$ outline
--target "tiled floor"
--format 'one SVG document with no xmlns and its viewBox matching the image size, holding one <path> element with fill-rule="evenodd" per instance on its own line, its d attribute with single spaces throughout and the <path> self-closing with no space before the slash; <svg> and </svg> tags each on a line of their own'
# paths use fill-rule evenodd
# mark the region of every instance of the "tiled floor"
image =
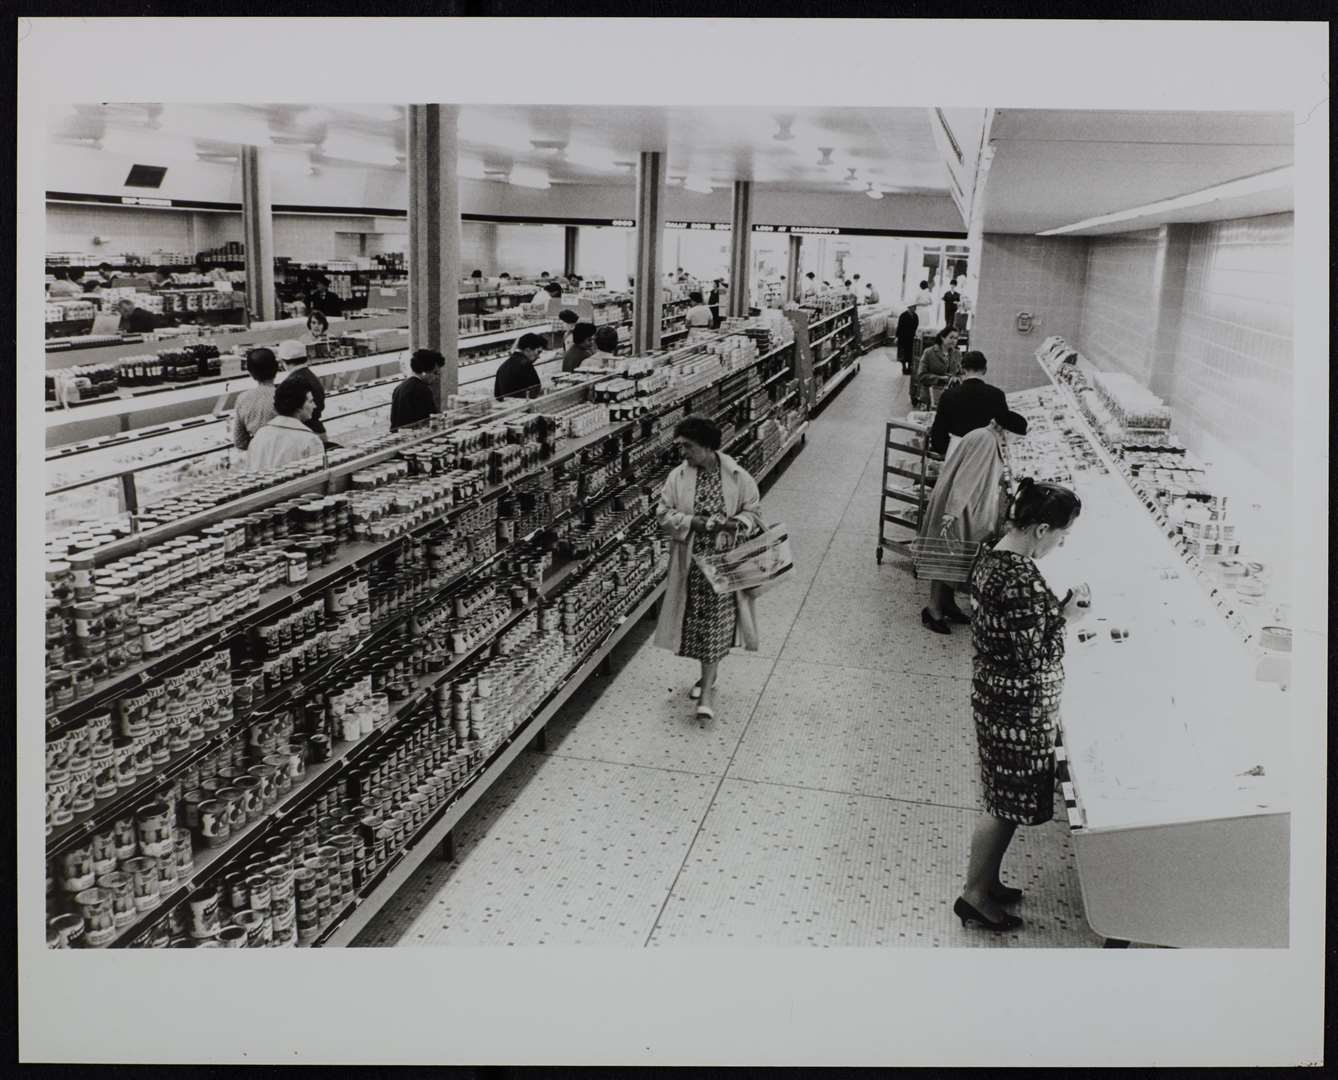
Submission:
<svg viewBox="0 0 1338 1080">
<path fill-rule="evenodd" d="M 946 639 L 923 631 L 918 616 L 926 591 L 891 552 L 875 564 L 883 422 L 905 408 L 903 378 L 887 350 L 866 355 L 861 371 L 815 420 L 805 444 L 763 494 L 764 515 L 789 525 L 796 564 L 794 578 L 758 601 L 763 640 L 758 654 L 734 653 L 723 663 L 716 721 L 703 730 L 695 721 L 687 691 L 696 677 L 696 665 L 654 648 L 649 620 L 626 637 L 611 657 L 612 674 L 590 679 L 549 725 L 546 753 L 526 752 L 458 827 L 454 863 L 429 860 L 364 931 L 359 946 L 465 945 L 742 946 L 1098 947 L 1102 942 L 1086 927 L 1064 814 L 1046 826 L 1019 830 L 1005 864 L 1005 880 L 1026 890 L 1023 930 L 1005 936 L 963 929 L 950 911 L 961 884 L 978 798 L 976 751 L 969 702 L 970 638 L 960 630 Z"/>
</svg>

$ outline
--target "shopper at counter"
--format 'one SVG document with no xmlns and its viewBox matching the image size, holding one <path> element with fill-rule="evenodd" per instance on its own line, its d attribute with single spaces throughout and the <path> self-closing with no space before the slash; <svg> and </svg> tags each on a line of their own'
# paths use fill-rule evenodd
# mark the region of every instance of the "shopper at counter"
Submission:
<svg viewBox="0 0 1338 1080">
<path fill-rule="evenodd" d="M 579 366 L 579 371 L 606 371 L 615 369 L 620 362 L 617 352 L 619 341 L 617 331 L 612 325 L 598 326 L 594 339 L 596 351 Z"/>
<path fill-rule="evenodd" d="M 595 339 L 598 328 L 592 323 L 578 322 L 572 332 L 572 345 L 564 354 L 562 369 L 564 373 L 576 372 L 596 351 Z"/>
<path fill-rule="evenodd" d="M 329 290 L 329 283 L 327 279 L 320 278 L 306 300 L 308 312 L 320 311 L 328 317 L 337 317 L 343 314 L 343 301 L 335 294 Z"/>
<path fill-rule="evenodd" d="M 542 384 L 535 367 L 544 349 L 544 338 L 537 334 L 527 333 L 520 336 L 516 344 L 516 349 L 498 369 L 494 382 L 494 399 L 531 396 Z"/>
<path fill-rule="evenodd" d="M 1008 410 L 1005 392 L 983 381 L 987 366 L 987 360 L 984 354 L 976 349 L 966 352 L 961 362 L 962 378 L 961 384 L 945 389 L 940 399 L 930 433 L 930 449 L 941 455 L 949 450 L 953 436 L 959 439 L 971 431 L 986 426 L 993 420 L 1014 417 L 1022 423 L 1023 429 L 1019 434 L 1025 434 L 1025 419 L 1017 416 Z"/>
<path fill-rule="evenodd" d="M 555 282 L 548 282 L 536 291 L 530 302 L 533 304 L 546 306 L 551 298 L 561 299 L 562 295 L 562 289 L 561 285 Z"/>
<path fill-rule="evenodd" d="M 720 312 L 722 292 L 724 287 L 721 279 L 715 279 L 707 300 L 711 316 L 711 329 L 718 328 L 721 322 Z"/>
<path fill-rule="evenodd" d="M 872 306 L 880 303 L 880 297 L 873 283 L 871 282 L 866 282 L 865 287 L 864 304 Z"/>
<path fill-rule="evenodd" d="M 325 428 L 321 420 L 325 398 L 325 389 L 320 379 L 307 365 L 308 358 L 305 346 L 300 341 L 288 340 L 280 343 L 278 356 L 288 373 L 285 377 L 284 382 L 294 381 L 305 386 L 311 391 L 315 405 L 313 412 L 306 419 L 306 424 L 309 429 L 319 435 L 324 436 Z"/>
<path fill-rule="evenodd" d="M 558 319 L 563 325 L 563 346 L 564 353 L 572 347 L 574 343 L 573 339 L 574 329 L 579 321 L 579 315 L 570 309 L 563 309 L 559 312 Z"/>
<path fill-rule="evenodd" d="M 159 328 L 163 325 L 163 320 L 157 315 L 137 306 L 131 298 L 123 298 L 116 303 L 116 308 L 121 317 L 119 327 L 121 333 L 146 333 Z"/>
<path fill-rule="evenodd" d="M 297 460 L 321 454 L 325 451 L 322 439 L 307 427 L 316 406 L 314 396 L 304 383 L 292 380 L 291 376 L 276 387 L 274 398 L 275 417 L 257 431 L 250 443 L 248 454 L 248 466 L 257 471 L 278 468 Z"/>
<path fill-rule="evenodd" d="M 390 416 L 390 428 L 393 433 L 403 427 L 419 423 L 438 411 L 430 380 L 446 363 L 441 353 L 433 350 L 417 349 L 410 357 L 411 374 L 396 387 L 392 397 Z"/>
<path fill-rule="evenodd" d="M 935 334 L 934 343 L 921 354 L 912 385 L 912 399 L 923 408 L 929 408 L 932 403 L 931 387 L 944 387 L 961 377 L 961 364 L 956 352 L 957 332 L 945 326 Z"/>
<path fill-rule="evenodd" d="M 308 313 L 306 320 L 306 332 L 300 340 L 305 344 L 318 342 L 326 340 L 329 334 L 329 321 L 325 314 L 318 310 Z"/>
<path fill-rule="evenodd" d="M 936 481 L 918 532 L 920 540 L 948 540 L 966 544 L 983 544 L 995 537 L 1002 528 L 1008 505 L 1007 439 L 1009 431 L 1026 431 L 1025 419 L 1017 417 L 1006 427 L 997 420 L 966 435 Z M 930 605 L 922 610 L 922 623 L 928 630 L 941 635 L 950 634 L 948 621 L 966 625 L 971 619 L 957 606 L 952 585 L 942 580 L 930 580 Z"/>
<path fill-rule="evenodd" d="M 236 448 L 245 452 L 258 431 L 277 415 L 274 404 L 276 390 L 275 381 L 279 368 L 278 360 L 272 350 L 263 347 L 248 349 L 244 362 L 248 372 L 258 385 L 239 394 L 234 408 L 233 439 Z"/>
<path fill-rule="evenodd" d="M 961 299 L 961 295 L 958 290 L 958 279 L 954 277 L 950 283 L 949 289 L 943 294 L 942 298 L 944 309 L 944 328 L 954 328 L 956 315 Z"/>
<path fill-rule="evenodd" d="M 916 305 L 912 304 L 905 309 L 898 319 L 895 332 L 898 360 L 905 375 L 912 375 L 914 360 L 914 346 L 918 335 L 919 319 Z"/>
<path fill-rule="evenodd" d="M 68 278 L 59 273 L 55 275 L 55 281 L 50 284 L 47 290 L 47 295 L 52 298 L 73 298 L 82 295 L 83 290 L 78 283 L 77 271 L 71 270 Z"/>
<path fill-rule="evenodd" d="M 1057 723 L 1064 678 L 1063 662 L 1066 621 L 1082 617 L 1090 606 L 1090 592 L 1085 584 L 1070 590 L 1062 602 L 1054 596 L 1034 562 L 1062 545 L 1081 509 L 1080 499 L 1070 490 L 1057 484 L 1037 483 L 1022 479 L 1006 533 L 994 549 L 981 555 L 970 576 L 974 611 L 972 705 L 977 736 L 985 810 L 973 830 L 965 887 L 952 909 L 965 926 L 971 921 L 994 932 L 1018 929 L 1024 921 L 1002 908 L 1021 899 L 1022 891 L 1002 884 L 1000 866 L 1018 825 L 1043 825 L 1053 817 Z"/>
<path fill-rule="evenodd" d="M 686 314 L 686 324 L 687 328 L 710 329 L 713 324 L 713 316 L 711 310 L 705 303 L 702 292 L 694 290 L 689 293 L 688 299 L 693 306 L 689 308 Z"/>
<path fill-rule="evenodd" d="M 666 480 L 657 509 L 657 520 L 671 538 L 669 570 L 655 636 L 655 645 L 700 662 L 700 676 L 690 695 L 699 701 L 696 714 L 701 722 L 713 718 L 718 664 L 735 644 L 754 652 L 759 646 L 753 599 L 747 592 L 717 595 L 692 557 L 712 552 L 730 536 L 736 540 L 761 530 L 759 490 L 753 477 L 720 449 L 722 437 L 719 427 L 706 417 L 690 415 L 676 425 L 673 439 L 683 459 Z"/>
</svg>

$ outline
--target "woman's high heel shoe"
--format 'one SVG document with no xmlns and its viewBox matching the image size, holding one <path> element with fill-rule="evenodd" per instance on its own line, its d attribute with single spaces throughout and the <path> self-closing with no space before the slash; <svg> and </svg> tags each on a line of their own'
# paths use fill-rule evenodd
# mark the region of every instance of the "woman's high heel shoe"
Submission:
<svg viewBox="0 0 1338 1080">
<path fill-rule="evenodd" d="M 922 610 L 922 624 L 928 629 L 935 633 L 945 635 L 950 634 L 950 630 L 946 620 L 940 618 L 936 619 L 927 607 Z"/>
<path fill-rule="evenodd" d="M 1001 920 L 997 922 L 990 920 L 963 898 L 959 897 L 953 907 L 954 914 L 958 916 L 964 927 L 971 921 L 977 922 L 985 929 L 994 932 L 1002 932 L 1017 929 L 1023 926 L 1023 921 L 1020 917 L 1010 914 L 1004 914 Z"/>
<path fill-rule="evenodd" d="M 989 894 L 992 899 L 1001 904 L 1010 904 L 1019 902 L 1023 895 L 1022 890 L 1001 885 L 991 886 Z"/>
</svg>

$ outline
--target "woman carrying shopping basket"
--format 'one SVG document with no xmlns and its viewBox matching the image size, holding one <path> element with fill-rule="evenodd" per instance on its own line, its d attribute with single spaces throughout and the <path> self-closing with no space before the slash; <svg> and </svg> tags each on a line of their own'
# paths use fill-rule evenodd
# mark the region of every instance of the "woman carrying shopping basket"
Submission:
<svg viewBox="0 0 1338 1080">
<path fill-rule="evenodd" d="M 949 621 L 965 625 L 971 621 L 956 603 L 953 586 L 966 584 L 972 562 L 982 544 L 999 533 L 1007 514 L 1009 478 L 1006 453 L 1008 434 L 1025 435 L 1026 419 L 1009 410 L 1003 417 L 965 435 L 938 477 L 912 550 L 918 576 L 931 577 L 929 606 L 922 610 L 922 624 L 933 633 L 950 634 Z"/>
<path fill-rule="evenodd" d="M 736 540 L 762 531 L 759 490 L 755 480 L 729 456 L 720 452 L 721 430 L 706 417 L 687 416 L 675 426 L 674 442 L 684 461 L 667 477 L 657 509 L 657 520 L 671 538 L 668 578 L 655 635 L 656 645 L 700 662 L 702 673 L 690 696 L 700 699 L 696 714 L 702 722 L 714 717 L 716 678 L 720 660 L 737 644 L 753 652 L 759 647 L 752 594 L 747 591 L 717 593 L 693 556 L 707 557 Z"/>
</svg>

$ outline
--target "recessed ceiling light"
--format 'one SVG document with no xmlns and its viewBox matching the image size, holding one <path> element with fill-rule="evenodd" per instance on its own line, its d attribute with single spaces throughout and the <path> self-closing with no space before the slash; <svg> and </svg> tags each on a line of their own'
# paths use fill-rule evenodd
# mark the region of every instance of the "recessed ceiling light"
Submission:
<svg viewBox="0 0 1338 1080">
<path fill-rule="evenodd" d="M 834 148 L 830 147 L 819 147 L 820 157 L 816 164 L 819 167 L 825 168 L 830 167 L 833 163 L 831 157 Z"/>
<path fill-rule="evenodd" d="M 548 174 L 546 170 L 520 165 L 513 165 L 508 176 L 508 182 L 512 185 L 543 190 L 551 186 Z"/>
</svg>

